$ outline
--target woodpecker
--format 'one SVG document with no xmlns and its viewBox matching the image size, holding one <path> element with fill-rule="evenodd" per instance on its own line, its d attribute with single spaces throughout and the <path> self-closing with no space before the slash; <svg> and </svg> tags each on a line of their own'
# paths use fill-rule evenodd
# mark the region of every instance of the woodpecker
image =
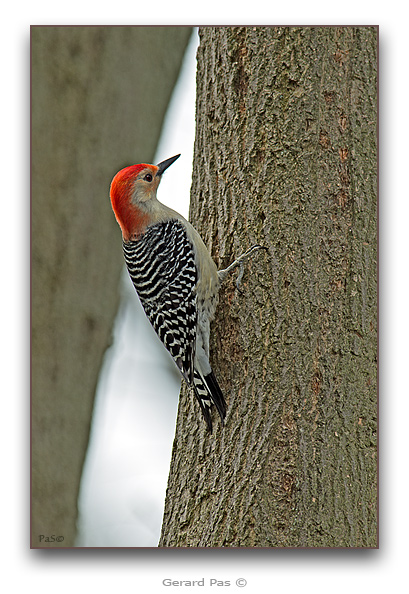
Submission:
<svg viewBox="0 0 409 594">
<path fill-rule="evenodd" d="M 226 412 L 226 402 L 209 362 L 210 323 L 215 314 L 220 284 L 233 268 L 240 267 L 239 281 L 241 277 L 243 264 L 259 246 L 254 246 L 224 270 L 218 270 L 199 234 L 183 216 L 158 201 L 157 191 L 163 172 L 181 156 L 176 155 L 156 165 L 143 163 L 126 167 L 117 173 L 111 182 L 110 197 L 113 211 L 122 232 L 124 258 L 129 274 L 148 319 L 162 342 L 173 358 L 183 378 L 193 389 L 209 431 L 212 432 L 211 404 L 215 405 L 223 425 Z"/>
</svg>

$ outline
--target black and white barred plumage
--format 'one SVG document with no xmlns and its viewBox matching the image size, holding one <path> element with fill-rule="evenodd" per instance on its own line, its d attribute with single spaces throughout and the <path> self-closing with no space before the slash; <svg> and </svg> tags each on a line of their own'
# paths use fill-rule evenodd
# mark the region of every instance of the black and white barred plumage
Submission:
<svg viewBox="0 0 409 594">
<path fill-rule="evenodd" d="M 202 306 L 197 294 L 198 270 L 194 248 L 183 224 L 176 218 L 150 225 L 138 239 L 123 242 L 124 255 L 129 274 L 148 318 L 163 344 L 170 353 L 187 383 L 193 388 L 209 430 L 213 430 L 210 412 L 211 403 L 214 403 L 223 422 L 226 412 L 224 397 L 208 362 L 208 336 L 201 336 L 200 318 L 207 317 L 207 311 L 203 317 L 200 310 Z M 208 334 L 208 328 L 204 328 L 203 334 Z"/>
</svg>

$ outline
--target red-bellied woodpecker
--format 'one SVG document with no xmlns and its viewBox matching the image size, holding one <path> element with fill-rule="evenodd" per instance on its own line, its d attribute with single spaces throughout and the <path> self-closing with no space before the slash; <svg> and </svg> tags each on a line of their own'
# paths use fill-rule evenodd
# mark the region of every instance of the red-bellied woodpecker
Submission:
<svg viewBox="0 0 409 594">
<path fill-rule="evenodd" d="M 218 270 L 200 236 L 190 223 L 182 216 L 158 201 L 156 195 L 162 173 L 181 155 L 177 155 L 156 165 L 140 164 L 127 167 L 117 173 L 111 182 L 110 195 L 113 210 L 122 231 L 124 255 L 129 274 L 147 316 L 160 339 L 173 358 L 186 382 L 193 388 L 209 430 L 213 430 L 210 410 L 212 402 L 216 407 L 222 422 L 226 414 L 226 405 L 223 394 L 209 363 L 209 346 L 210 324 L 215 312 L 220 284 L 229 272 L 245 262 L 253 251 L 262 246 L 254 246 L 224 270 Z"/>
</svg>

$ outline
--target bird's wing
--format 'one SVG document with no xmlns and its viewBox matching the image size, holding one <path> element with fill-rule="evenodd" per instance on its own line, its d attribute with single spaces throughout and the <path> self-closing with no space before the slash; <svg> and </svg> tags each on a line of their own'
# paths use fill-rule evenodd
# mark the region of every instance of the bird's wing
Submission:
<svg viewBox="0 0 409 594">
<path fill-rule="evenodd" d="M 150 226 L 139 240 L 124 242 L 124 255 L 129 274 L 148 318 L 160 339 L 175 361 L 183 376 L 190 385 L 193 383 L 194 359 L 197 321 L 197 299 L 196 294 L 197 272 L 193 247 L 182 224 L 176 218 Z"/>
</svg>

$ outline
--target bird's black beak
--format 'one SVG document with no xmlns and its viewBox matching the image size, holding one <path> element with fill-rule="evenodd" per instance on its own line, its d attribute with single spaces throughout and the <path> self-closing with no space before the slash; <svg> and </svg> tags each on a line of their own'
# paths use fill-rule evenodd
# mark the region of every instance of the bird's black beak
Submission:
<svg viewBox="0 0 409 594">
<path fill-rule="evenodd" d="M 158 169 L 156 176 L 161 176 L 167 168 L 175 162 L 180 156 L 180 154 L 178 154 L 168 159 L 163 161 L 157 165 Z"/>
</svg>

